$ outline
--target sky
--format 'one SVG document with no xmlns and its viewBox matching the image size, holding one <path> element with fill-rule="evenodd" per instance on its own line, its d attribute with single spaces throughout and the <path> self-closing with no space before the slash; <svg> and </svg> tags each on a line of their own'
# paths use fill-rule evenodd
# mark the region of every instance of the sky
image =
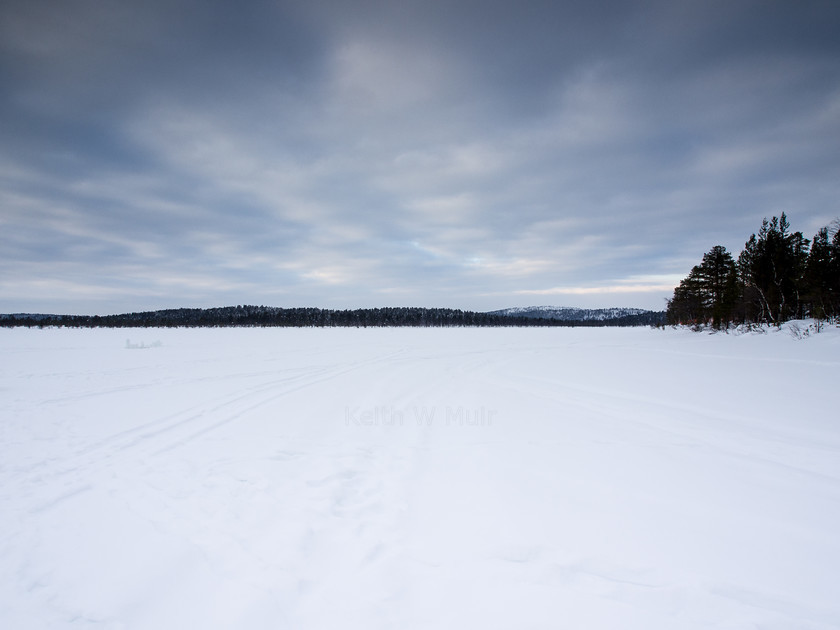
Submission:
<svg viewBox="0 0 840 630">
<path fill-rule="evenodd" d="M 224 2 L 216 0 L 5 0 L 0 6 L 0 312 L 104 314 L 164 308 L 253 304 L 339 308 L 422 306 L 483 310 L 532 305 L 662 308 L 681 278 L 716 244 L 737 254 L 764 218 L 786 212 L 793 228 L 808 237 L 840 216 L 840 5 L 830 1 L 615 1 L 333 0 Z"/>
</svg>

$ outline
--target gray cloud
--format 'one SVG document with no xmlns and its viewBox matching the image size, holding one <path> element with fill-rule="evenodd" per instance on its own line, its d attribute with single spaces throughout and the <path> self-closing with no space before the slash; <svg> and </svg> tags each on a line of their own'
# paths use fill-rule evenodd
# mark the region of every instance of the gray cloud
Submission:
<svg viewBox="0 0 840 630">
<path fill-rule="evenodd" d="M 660 308 L 672 287 L 708 248 L 719 243 L 737 252 L 764 216 L 784 212 L 808 235 L 837 216 L 840 146 L 840 46 L 835 42 L 840 13 L 833 3 L 683 2 L 612 3 L 392 2 L 254 2 L 238 8 L 218 2 L 28 2 L 7 1 L 0 10 L 0 229 L 0 311 L 36 310 L 106 312 L 170 306 L 251 303 L 340 307 L 416 304 L 484 309 L 543 301 L 590 306 L 623 304 Z"/>
</svg>

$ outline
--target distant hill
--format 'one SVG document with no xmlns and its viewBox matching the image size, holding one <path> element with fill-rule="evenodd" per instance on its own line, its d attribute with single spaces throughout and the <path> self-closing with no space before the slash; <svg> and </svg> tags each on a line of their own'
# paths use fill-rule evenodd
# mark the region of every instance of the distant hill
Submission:
<svg viewBox="0 0 840 630">
<path fill-rule="evenodd" d="M 269 327 L 378 327 L 401 326 L 433 327 L 554 326 L 569 325 L 557 320 L 495 315 L 484 313 L 441 308 L 395 307 L 343 310 L 312 308 L 286 308 L 263 306 L 241 305 L 212 308 L 181 308 L 100 316 L 32 314 L 24 313 L 0 315 L 0 327 L 79 327 L 83 328 L 193 327 L 229 327 L 246 326 Z"/>
<path fill-rule="evenodd" d="M 23 320 L 23 319 L 35 321 L 43 321 L 59 319 L 64 316 L 53 314 L 25 313 L 14 313 L 12 314 L 0 314 L 0 320 Z"/>
<path fill-rule="evenodd" d="M 601 309 L 585 309 L 573 307 L 545 306 L 530 306 L 528 307 L 516 307 L 492 311 L 487 314 L 524 318 L 559 320 L 565 322 L 586 322 L 590 324 L 601 323 L 605 325 L 643 325 L 658 324 L 664 322 L 664 311 L 653 311 L 636 308 L 626 308 L 616 307 Z"/>
</svg>

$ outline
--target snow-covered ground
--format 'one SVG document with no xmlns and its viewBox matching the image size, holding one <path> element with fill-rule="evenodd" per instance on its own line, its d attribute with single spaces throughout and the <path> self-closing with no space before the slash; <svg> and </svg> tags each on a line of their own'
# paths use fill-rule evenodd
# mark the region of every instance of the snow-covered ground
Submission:
<svg viewBox="0 0 840 630">
<path fill-rule="evenodd" d="M 529 629 L 837 628 L 840 624 L 840 329 L 796 340 L 787 330 L 767 334 L 711 335 L 678 330 L 562 329 L 366 329 L 0 330 L 0 627 L 18 630 L 49 628 L 190 628 Z"/>
</svg>

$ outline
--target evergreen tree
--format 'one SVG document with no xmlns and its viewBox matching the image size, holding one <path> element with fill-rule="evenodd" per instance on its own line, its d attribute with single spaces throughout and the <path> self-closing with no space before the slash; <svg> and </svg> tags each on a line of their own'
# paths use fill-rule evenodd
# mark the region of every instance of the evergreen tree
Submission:
<svg viewBox="0 0 840 630">
<path fill-rule="evenodd" d="M 700 280 L 706 312 L 707 320 L 710 316 L 713 326 L 718 329 L 732 321 L 733 312 L 738 296 L 737 273 L 735 263 L 730 253 L 722 246 L 715 246 L 708 252 L 704 256 L 699 269 Z"/>
<path fill-rule="evenodd" d="M 743 305 L 746 319 L 775 323 L 780 323 L 792 317 L 803 315 L 803 297 L 806 281 L 805 274 L 807 266 L 809 241 L 799 232 L 790 233 L 786 216 L 783 212 L 780 219 L 774 216 L 769 222 L 765 217 L 758 233 L 751 236 L 738 260 L 739 279 L 744 286 Z"/>
<path fill-rule="evenodd" d="M 835 312 L 835 296 L 833 295 L 832 252 L 832 244 L 829 240 L 827 228 L 823 228 L 814 236 L 807 263 L 806 277 L 809 288 L 807 297 L 811 307 L 810 311 L 813 316 L 821 319 Z"/>
<path fill-rule="evenodd" d="M 675 290 L 672 299 L 668 300 L 666 312 L 666 318 L 669 324 L 699 324 L 705 320 L 699 269 L 696 265 L 686 278 L 681 281 L 679 286 Z"/>
<path fill-rule="evenodd" d="M 724 246 L 716 246 L 704 255 L 700 265 L 693 267 L 688 277 L 683 280 L 675 291 L 674 296 L 668 303 L 667 316 L 670 323 L 711 324 L 718 329 L 732 321 L 733 312 L 739 295 L 735 261 Z"/>
</svg>

